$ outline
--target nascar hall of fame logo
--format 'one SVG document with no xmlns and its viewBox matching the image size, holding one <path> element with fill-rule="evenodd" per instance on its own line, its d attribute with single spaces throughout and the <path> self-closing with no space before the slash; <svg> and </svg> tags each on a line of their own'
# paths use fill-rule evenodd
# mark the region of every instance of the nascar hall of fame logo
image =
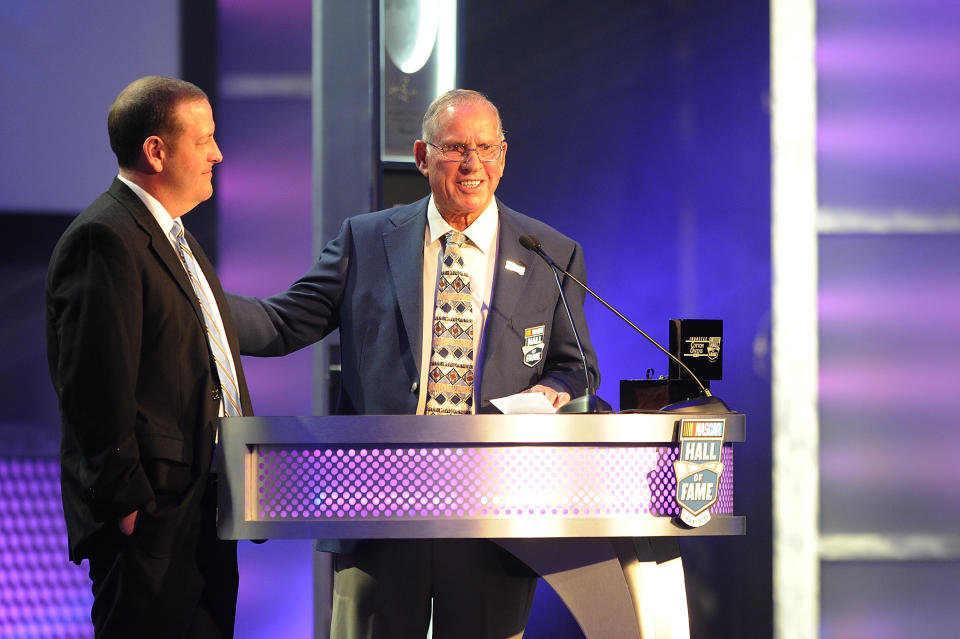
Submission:
<svg viewBox="0 0 960 639">
<path fill-rule="evenodd" d="M 524 329 L 522 350 L 523 356 L 523 363 L 529 367 L 534 367 L 542 360 L 544 348 L 544 339 L 545 325 L 540 325 Z"/>
<path fill-rule="evenodd" d="M 723 471 L 721 459 L 724 430 L 724 419 L 683 419 L 680 426 L 680 451 L 679 460 L 674 462 L 675 472 L 677 479 L 677 502 L 681 507 L 680 520 L 692 527 L 700 527 L 711 519 L 709 509 L 718 499 L 719 480 Z"/>
</svg>

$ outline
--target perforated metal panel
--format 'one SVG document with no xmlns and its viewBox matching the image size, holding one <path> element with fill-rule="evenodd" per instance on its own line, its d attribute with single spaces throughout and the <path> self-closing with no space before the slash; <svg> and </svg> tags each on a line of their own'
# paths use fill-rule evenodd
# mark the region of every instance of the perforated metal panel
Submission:
<svg viewBox="0 0 960 639">
<path fill-rule="evenodd" d="M 673 465 L 678 453 L 678 447 L 603 447 L 525 446 L 461 448 L 367 448 L 312 447 L 301 445 L 263 445 L 257 449 L 257 519 L 262 521 L 303 520 L 395 520 L 541 518 L 564 518 L 677 516 L 680 510 L 675 500 L 676 480 Z M 724 470 L 719 487 L 719 499 L 710 511 L 715 514 L 733 514 L 733 458 L 731 446 L 723 447 Z"/>
</svg>

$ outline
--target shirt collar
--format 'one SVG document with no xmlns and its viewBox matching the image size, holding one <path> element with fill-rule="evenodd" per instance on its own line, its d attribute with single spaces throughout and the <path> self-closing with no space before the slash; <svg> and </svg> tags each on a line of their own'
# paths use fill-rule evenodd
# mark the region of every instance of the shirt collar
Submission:
<svg viewBox="0 0 960 639">
<path fill-rule="evenodd" d="M 484 253 L 488 252 L 493 246 L 497 231 L 499 213 L 496 198 L 491 198 L 491 202 L 474 222 L 463 232 L 469 241 Z M 431 244 L 453 229 L 442 217 L 436 205 L 432 194 L 428 203 L 427 217 L 429 238 Z"/>
<path fill-rule="evenodd" d="M 169 237 L 174 221 L 165 208 L 159 201 L 140 186 L 119 174 L 117 178 L 130 188 L 140 199 L 158 223 L 166 236 Z M 183 227 L 183 221 L 179 222 Z"/>
</svg>

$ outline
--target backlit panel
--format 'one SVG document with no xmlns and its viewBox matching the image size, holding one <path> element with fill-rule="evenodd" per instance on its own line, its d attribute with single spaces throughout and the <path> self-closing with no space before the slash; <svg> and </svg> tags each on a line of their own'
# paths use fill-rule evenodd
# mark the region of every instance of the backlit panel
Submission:
<svg viewBox="0 0 960 639">
<path fill-rule="evenodd" d="M 0 459 L 0 637 L 12 639 L 80 639 L 94 636 L 89 616 L 92 603 L 92 596 L 86 561 L 82 567 L 69 563 L 59 484 L 59 462 L 55 459 Z"/>
<path fill-rule="evenodd" d="M 258 520 L 267 521 L 298 519 L 313 521 L 353 519 L 362 520 L 496 519 L 509 518 L 567 518 L 677 516 L 681 512 L 675 500 L 676 480 L 673 465 L 678 453 L 677 446 L 612 448 L 527 446 L 464 448 L 330 448 L 266 445 L 257 449 Z M 733 466 L 732 447 L 723 447 L 724 472 L 720 481 L 717 503 L 710 509 L 713 514 L 733 514 Z"/>
</svg>

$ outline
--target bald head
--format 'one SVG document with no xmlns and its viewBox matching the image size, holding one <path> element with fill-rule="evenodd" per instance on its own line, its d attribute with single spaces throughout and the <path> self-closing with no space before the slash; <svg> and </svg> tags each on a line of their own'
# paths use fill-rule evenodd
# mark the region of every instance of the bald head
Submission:
<svg viewBox="0 0 960 639">
<path fill-rule="evenodd" d="M 479 92 L 465 89 L 455 89 L 446 92 L 434 100 L 428 108 L 423 118 L 422 131 L 422 139 L 430 141 L 434 140 L 436 136 L 438 115 L 447 108 L 468 104 L 484 105 L 492 111 L 496 118 L 498 134 L 498 139 L 502 140 L 505 136 L 498 109 L 486 96 Z"/>
</svg>

